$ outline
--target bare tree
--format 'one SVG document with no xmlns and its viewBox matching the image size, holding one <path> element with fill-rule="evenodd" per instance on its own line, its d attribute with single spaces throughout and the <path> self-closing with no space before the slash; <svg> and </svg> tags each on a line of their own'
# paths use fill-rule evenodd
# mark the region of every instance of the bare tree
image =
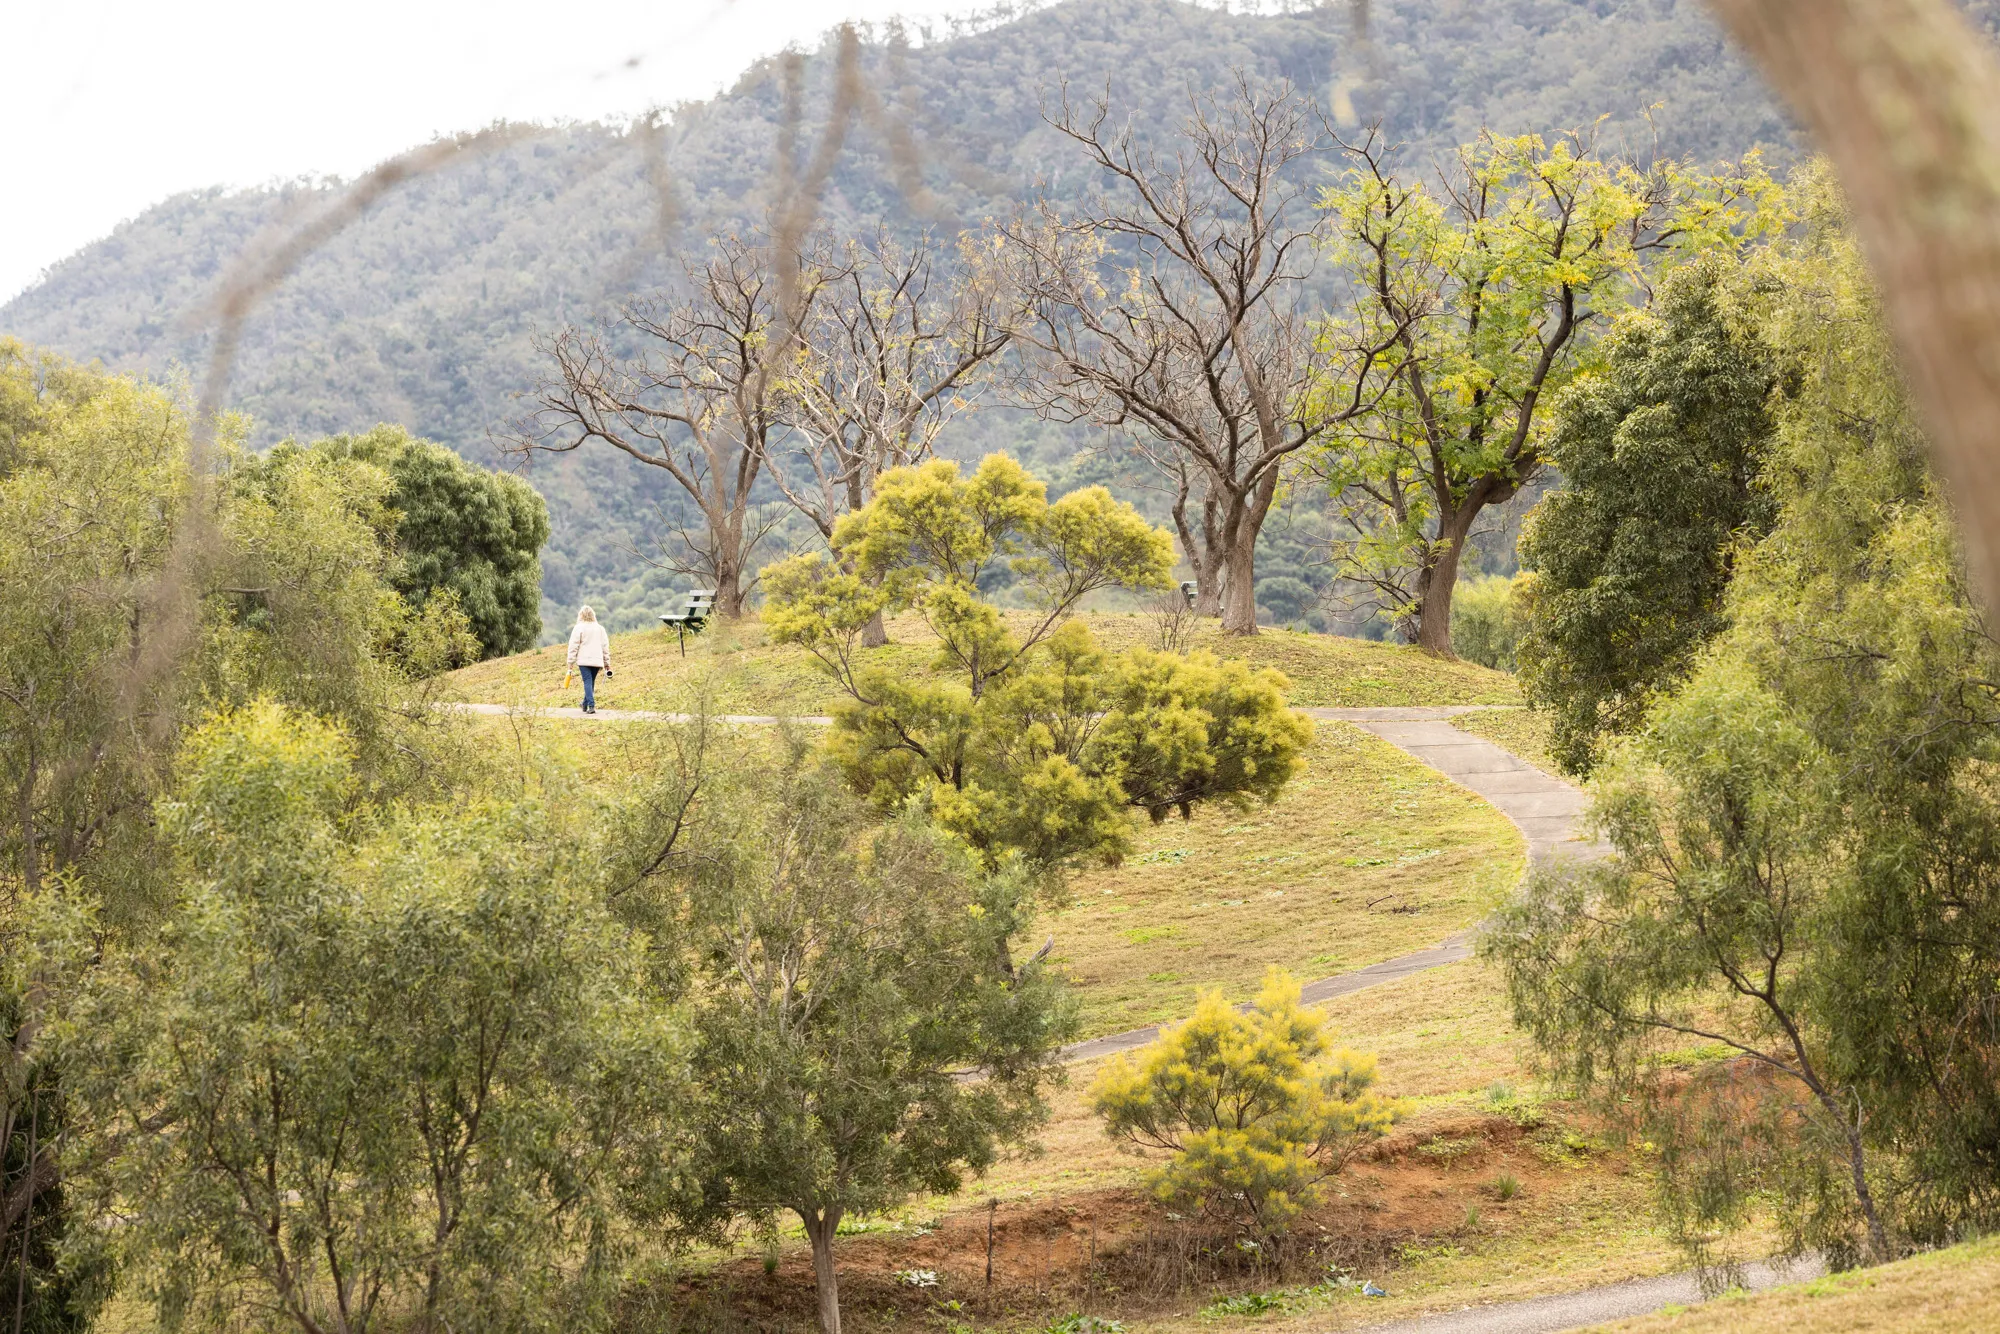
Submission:
<svg viewBox="0 0 2000 1334">
<path fill-rule="evenodd" d="M 616 328 L 635 336 L 642 350 L 628 357 L 612 350 L 612 330 L 567 327 L 541 345 L 554 361 L 555 374 L 536 389 L 537 410 L 509 446 L 519 453 L 575 451 L 590 439 L 599 440 L 672 477 L 702 513 L 702 532 L 685 535 L 691 567 L 714 586 L 717 609 L 728 618 L 742 615 L 753 548 L 770 526 L 756 521 L 752 494 L 767 462 L 772 435 L 783 428 L 779 408 L 783 387 L 827 274 L 823 247 L 807 242 L 794 247 L 757 237 L 719 239 L 705 262 L 686 264 L 680 294 L 628 306 Z"/>
<path fill-rule="evenodd" d="M 956 414 L 970 407 L 980 381 L 1009 338 L 989 281 L 970 266 L 949 264 L 944 246 L 927 231 L 905 245 L 883 229 L 868 239 L 849 240 L 840 261 L 829 268 L 822 293 L 800 338 L 797 357 L 785 383 L 780 412 L 788 429 L 784 446 L 770 458 L 772 478 L 785 496 L 830 541 L 838 519 L 865 506 L 881 472 L 930 458 L 939 434 Z M 879 616 L 869 626 L 867 644 L 887 642 Z"/>
<path fill-rule="evenodd" d="M 881 229 L 872 238 L 849 240 L 842 262 L 831 268 L 812 318 L 801 336 L 798 359 L 786 383 L 782 413 L 791 437 L 771 461 L 774 479 L 792 504 L 829 540 L 840 516 L 864 507 L 881 472 L 930 458 L 939 434 L 956 414 L 970 407 L 981 374 L 1009 340 L 990 285 L 970 270 L 940 271 L 944 247 L 927 231 L 906 246 Z"/>
<path fill-rule="evenodd" d="M 1254 549 L 1287 459 L 1366 407 L 1380 360 L 1395 351 L 1395 330 L 1370 348 L 1342 344 L 1316 330 L 1305 289 L 1320 224 L 1296 167 L 1326 147 L 1327 139 L 1312 103 L 1286 83 L 1261 91 L 1241 74 L 1225 99 L 1192 94 L 1178 149 L 1169 157 L 1142 145 L 1130 124 L 1113 131 L 1106 97 L 1073 107 L 1067 96 L 1049 122 L 1075 142 L 1115 193 L 1069 215 L 1048 199 L 999 230 L 992 253 L 1009 285 L 1016 338 L 1026 351 L 1017 391 L 1047 415 L 1130 430 L 1140 452 L 1173 489 L 1175 526 L 1199 584 L 1199 612 L 1223 615 L 1225 634 L 1256 634 Z"/>
</svg>

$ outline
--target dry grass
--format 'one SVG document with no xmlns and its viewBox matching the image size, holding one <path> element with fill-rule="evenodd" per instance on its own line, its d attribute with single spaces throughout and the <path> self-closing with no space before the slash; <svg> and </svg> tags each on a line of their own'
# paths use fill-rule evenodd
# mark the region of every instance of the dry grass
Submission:
<svg viewBox="0 0 2000 1334">
<path fill-rule="evenodd" d="M 1441 1099 L 1487 1089 L 1497 1082 L 1524 1088 L 1531 1078 L 1525 1041 L 1510 1025 L 1501 978 L 1483 962 L 1468 960 L 1336 998 L 1323 1006 L 1342 1044 L 1377 1054 L 1382 1088 L 1396 1095 L 1421 1099 Z"/>
<path fill-rule="evenodd" d="M 612 655 L 616 676 L 599 686 L 599 704 L 606 708 L 673 708 L 681 705 L 694 681 L 707 678 L 713 685 L 713 707 L 722 712 L 806 715 L 824 712 L 839 698 L 836 686 L 810 657 L 795 648 L 769 644 L 754 616 L 735 624 L 721 623 L 689 643 L 685 658 L 673 633 L 654 629 L 614 637 Z M 1284 671 L 1292 681 L 1291 702 L 1296 705 L 1344 707 L 1519 702 L 1512 677 L 1470 663 L 1442 661 L 1410 647 L 1270 629 L 1250 639 L 1223 639 L 1209 622 L 1195 645 Z M 581 686 L 562 689 L 564 650 L 557 646 L 477 664 L 453 674 L 453 683 L 468 699 L 539 705 L 576 704 Z M 907 615 L 890 619 L 891 643 L 865 653 L 866 662 L 918 677 L 932 674 L 933 643 L 919 618 Z M 1103 646 L 1113 650 L 1152 641 L 1151 618 L 1138 614 L 1094 613 L 1084 617 Z M 1008 612 L 1008 619 L 1025 624 L 1026 613 Z"/>
<path fill-rule="evenodd" d="M 1496 895 L 1519 881 L 1525 850 L 1517 830 L 1485 802 L 1390 745 L 1343 723 L 1319 723 L 1305 772 L 1276 804 L 1244 812 L 1216 809 L 1142 830 L 1136 855 L 1121 867 L 1077 877 L 1070 906 L 1046 923 L 1056 942 L 1054 957 L 1083 994 L 1086 1034 L 1111 1032 L 1184 1016 L 1201 990 L 1219 988 L 1233 1001 L 1253 994 L 1267 966 L 1288 968 L 1303 981 L 1340 973 L 1429 946 L 1481 918 Z"/>
<path fill-rule="evenodd" d="M 1597 1327 L 1608 1334 L 1662 1334 L 1673 1332 L 1729 1331 L 1733 1334 L 1844 1334 L 1848 1331 L 1896 1331 L 1900 1334 L 1952 1334 L 2000 1329 L 2000 1238 L 1990 1238 L 1877 1268 L 1826 1277 L 1756 1295 L 1730 1295 L 1705 1304 Z"/>
</svg>

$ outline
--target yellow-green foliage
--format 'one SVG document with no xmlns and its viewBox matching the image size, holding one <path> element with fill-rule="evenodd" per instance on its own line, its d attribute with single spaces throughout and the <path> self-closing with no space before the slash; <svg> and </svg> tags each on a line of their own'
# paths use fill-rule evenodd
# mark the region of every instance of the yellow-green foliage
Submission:
<svg viewBox="0 0 2000 1334">
<path fill-rule="evenodd" d="M 1454 650 L 1461 658 L 1500 670 L 1513 671 L 1516 664 L 1516 647 L 1523 628 L 1523 608 L 1519 590 L 1531 576 L 1521 574 L 1510 577 L 1497 575 L 1461 581 L 1452 601 L 1452 638 Z"/>
<path fill-rule="evenodd" d="M 997 864 L 1016 856 L 1038 870 L 1121 859 L 1131 843 L 1129 809 L 1144 810 L 1156 821 L 1213 800 L 1235 805 L 1273 798 L 1298 769 L 1311 724 L 1285 707 L 1283 674 L 1201 655 L 1191 658 L 1136 649 L 1107 658 L 1084 625 L 1068 618 L 1084 595 L 1103 587 L 1163 586 L 1172 562 L 1171 539 L 1097 487 L 1046 502 L 1042 485 L 1005 456 L 993 455 L 967 480 L 945 461 L 883 474 L 870 505 L 840 521 L 832 541 L 835 559 L 799 557 L 766 570 L 767 626 L 774 639 L 806 648 L 848 695 L 837 707 L 829 749 L 853 787 L 887 810 L 920 801 L 940 824 Z M 914 608 L 937 638 L 940 681 L 862 662 L 860 643 L 866 627 L 885 608 Z M 979 578 L 1004 560 L 1026 587 L 1034 616 L 1020 634 L 979 594 Z"/>
<path fill-rule="evenodd" d="M 1281 1231 L 1315 1198 L 1320 1183 L 1341 1169 L 1354 1152 L 1405 1114 L 1404 1104 L 1375 1093 L 1375 1057 L 1329 1046 L 1324 1017 L 1300 1006 L 1300 986 L 1288 973 L 1273 969 L 1255 1001 L 1241 1012 L 1226 1004 L 1218 991 L 1204 994 L 1193 1017 L 1166 1030 L 1150 1048 L 1109 1062 L 1093 1088 L 1093 1102 L 1112 1137 L 1175 1155 L 1150 1178 L 1157 1199 L 1180 1208 L 1238 1219 L 1266 1233 Z"/>
<path fill-rule="evenodd" d="M 766 623 L 775 641 L 799 644 L 820 659 L 858 699 L 869 696 L 871 683 L 855 678 L 853 650 L 862 628 L 884 608 L 918 610 L 939 641 L 938 668 L 963 675 L 973 698 L 1012 669 L 1092 592 L 1114 586 L 1137 590 L 1166 587 L 1174 560 L 1172 539 L 1101 487 L 1083 488 L 1049 504 L 1044 486 L 1006 455 L 989 455 L 970 478 L 961 478 L 956 464 L 942 460 L 882 474 L 873 501 L 839 521 L 831 541 L 835 562 L 814 553 L 778 563 L 763 572 L 769 602 Z M 1038 617 L 1026 634 L 1015 636 L 978 592 L 980 578 L 1003 567 L 1013 571 Z"/>
</svg>

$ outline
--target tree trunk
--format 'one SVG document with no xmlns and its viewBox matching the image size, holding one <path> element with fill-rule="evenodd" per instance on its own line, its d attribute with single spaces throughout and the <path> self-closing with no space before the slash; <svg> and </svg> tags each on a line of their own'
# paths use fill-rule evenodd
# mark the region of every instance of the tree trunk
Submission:
<svg viewBox="0 0 2000 1334">
<path fill-rule="evenodd" d="M 1877 1263 L 1886 1263 L 1894 1258 L 1888 1237 L 1866 1178 L 1864 1149 L 1858 1132 L 1844 1126 L 1847 1130 L 1851 1171 L 1858 1202 L 1862 1208 L 1873 1261 Z"/>
<path fill-rule="evenodd" d="M 1179 472 L 1176 498 L 1171 510 L 1183 554 L 1194 576 L 1196 595 L 1193 609 L 1197 617 L 1220 617 L 1222 613 L 1222 566 L 1218 555 L 1222 539 L 1217 526 L 1218 505 L 1211 492 L 1205 491 L 1199 506 L 1199 527 L 1189 512 L 1192 489 L 1184 468 Z"/>
<path fill-rule="evenodd" d="M 1228 541 L 1222 560 L 1225 636 L 1257 635 L 1255 583 L 1255 549 L 1262 527 L 1276 494 L 1277 470 L 1273 466 L 1247 492 L 1231 497 L 1222 531 Z"/>
<path fill-rule="evenodd" d="M 1254 569 L 1255 537 L 1246 540 L 1240 537 L 1225 554 L 1222 579 L 1223 613 L 1223 631 L 1226 636 L 1245 636 L 1257 634 Z"/>
<path fill-rule="evenodd" d="M 833 1242 L 843 1210 L 830 1206 L 816 1212 L 804 1209 L 798 1210 L 812 1246 L 818 1313 L 822 1334 L 840 1334 L 841 1325 L 837 1275 L 833 1253 Z"/>
<path fill-rule="evenodd" d="M 1850 1122 L 1831 1092 L 1820 1082 L 1804 1056 L 1804 1048 L 1793 1029 L 1793 1048 L 1798 1055 L 1805 1082 L 1817 1098 L 1826 1114 L 1840 1129 L 1847 1144 L 1852 1183 L 1863 1217 L 1868 1238 L 1871 1262 L 1879 1264 L 1895 1258 L 1865 1173 L 1865 1148 L 1857 1122 Z"/>
<path fill-rule="evenodd" d="M 889 641 L 882 613 L 878 610 L 862 629 L 862 647 L 874 648 L 886 645 Z"/>
<path fill-rule="evenodd" d="M 721 532 L 711 533 L 715 546 L 715 610 L 721 616 L 734 621 L 743 615 L 745 599 L 742 584 L 739 529 L 738 533 L 725 535 Z"/>
<path fill-rule="evenodd" d="M 1414 643 L 1426 651 L 1447 659 L 1455 659 L 1451 634 L 1451 614 L 1456 582 L 1467 536 L 1480 507 L 1467 502 L 1459 511 L 1446 517 L 1438 555 L 1419 575 Z"/>
</svg>

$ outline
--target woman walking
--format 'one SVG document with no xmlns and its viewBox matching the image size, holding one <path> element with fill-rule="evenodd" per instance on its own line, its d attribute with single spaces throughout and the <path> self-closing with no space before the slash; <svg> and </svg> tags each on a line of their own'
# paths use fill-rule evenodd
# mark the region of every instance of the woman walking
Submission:
<svg viewBox="0 0 2000 1334">
<path fill-rule="evenodd" d="M 593 609 L 587 605 L 582 607 L 568 641 L 567 664 L 581 672 L 583 683 L 583 711 L 587 714 L 595 714 L 594 684 L 598 673 L 602 669 L 609 675 L 609 635 L 597 621 Z"/>
</svg>

